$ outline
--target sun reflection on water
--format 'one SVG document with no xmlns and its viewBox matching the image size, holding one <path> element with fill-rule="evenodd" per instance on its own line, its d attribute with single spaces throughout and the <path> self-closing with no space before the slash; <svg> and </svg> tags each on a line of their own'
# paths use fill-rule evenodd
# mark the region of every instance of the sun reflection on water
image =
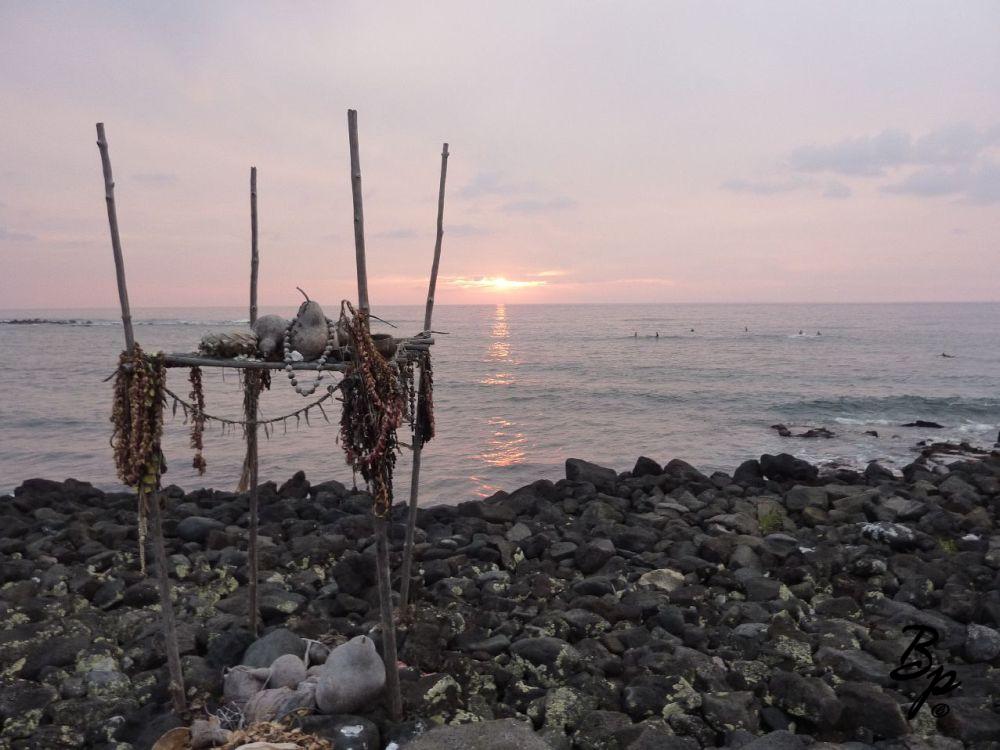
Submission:
<svg viewBox="0 0 1000 750">
<path fill-rule="evenodd" d="M 517 423 L 507 418 L 496 415 L 487 418 L 488 436 L 482 449 L 477 456 L 478 460 L 491 467 L 507 467 L 522 463 L 526 456 L 527 440 L 523 432 L 519 431 Z M 505 304 L 498 304 L 495 310 L 490 333 L 491 338 L 485 355 L 484 362 L 493 366 L 494 371 L 480 379 L 479 384 L 486 386 L 511 386 L 515 384 L 514 362 L 511 356 L 510 332 Z"/>
</svg>

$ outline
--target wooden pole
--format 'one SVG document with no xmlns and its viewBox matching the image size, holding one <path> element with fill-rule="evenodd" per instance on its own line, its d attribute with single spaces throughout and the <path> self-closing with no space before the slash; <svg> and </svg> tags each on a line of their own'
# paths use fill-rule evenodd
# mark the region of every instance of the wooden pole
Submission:
<svg viewBox="0 0 1000 750">
<path fill-rule="evenodd" d="M 354 213 L 354 228 L 356 251 L 356 263 L 359 299 L 359 309 L 365 313 L 366 317 L 370 310 L 368 297 L 362 195 L 356 110 L 350 109 L 348 113 L 348 120 L 350 155 L 352 196 Z"/>
<path fill-rule="evenodd" d="M 409 602 L 411 582 L 416 518 L 418 505 L 419 481 L 423 440 L 417 429 L 413 435 L 412 467 L 410 493 L 401 577 L 400 609 L 406 607 Z M 444 143 L 442 149 L 437 220 L 437 232 L 424 319 L 424 332 L 430 332 L 443 235 L 443 216 L 448 153 L 448 144 Z M 424 373 L 421 369 L 418 396 L 424 392 Z"/>
<path fill-rule="evenodd" d="M 247 463 L 249 470 L 249 507 L 250 511 L 248 553 L 248 589 L 249 629 L 255 639 L 258 634 L 258 616 L 259 549 L 258 544 L 259 512 L 258 464 L 258 430 L 257 419 L 260 379 L 263 375 L 247 371 L 244 376 L 245 400 L 246 405 L 245 416 L 247 421 L 246 434 Z M 258 240 L 257 187 L 257 167 L 251 167 L 251 268 L 249 317 L 251 326 L 257 321 L 257 292 L 259 259 Z"/>
<path fill-rule="evenodd" d="M 257 319 L 258 310 L 257 295 L 259 259 L 258 244 L 257 184 L 257 169 L 254 165 L 251 169 L 250 183 L 251 227 L 251 268 L 250 291 L 250 306 L 249 313 L 250 325 L 253 326 Z"/>
<path fill-rule="evenodd" d="M 388 518 L 375 514 L 375 524 L 377 573 L 383 646 L 383 657 L 386 673 L 386 686 L 389 714 L 395 722 L 402 717 L 402 703 L 400 690 L 394 622 L 392 608 L 389 555 L 388 548 Z M 355 237 L 359 308 L 364 313 L 366 325 L 369 311 L 363 218 L 360 167 L 356 110 L 348 110 L 348 122 Z"/>
<path fill-rule="evenodd" d="M 114 185 L 107 141 L 103 123 L 96 123 L 97 143 L 101 156 L 105 188 L 106 203 L 113 251 L 124 332 L 127 350 L 131 352 L 134 346 L 134 336 L 127 290 L 124 263 L 117 218 L 114 194 Z"/>
<path fill-rule="evenodd" d="M 254 421 L 246 427 L 247 461 L 249 469 L 249 504 L 250 508 L 248 556 L 248 585 L 249 626 L 251 634 L 256 638 L 258 634 L 258 609 L 259 554 L 258 539 L 259 514 L 258 461 L 258 427 L 256 423 L 258 399 L 257 384 L 261 375 L 249 371 L 245 374 L 247 394 L 246 419 Z"/>
<path fill-rule="evenodd" d="M 430 331 L 435 292 L 440 260 L 443 235 L 443 221 L 446 177 L 447 171 L 447 162 L 449 154 L 448 144 L 444 142 L 441 157 L 441 162 L 436 239 L 428 292 L 428 296 L 425 309 L 424 330 L 428 332 Z"/>
<path fill-rule="evenodd" d="M 383 644 L 383 655 L 386 671 L 386 688 L 388 696 L 388 707 L 390 716 L 395 722 L 402 718 L 402 703 L 398 667 L 395 627 L 393 612 L 388 545 L 388 528 L 389 518 L 376 515 L 375 520 L 377 570 Z"/>
<path fill-rule="evenodd" d="M 163 531 L 159 492 L 154 492 L 149 499 L 154 558 L 158 569 L 158 585 L 161 608 L 161 615 L 170 681 L 169 690 L 175 712 L 180 713 L 186 711 L 186 697 L 177 639 Z M 97 143 L 101 156 L 105 187 L 105 193 L 121 309 L 124 333 L 127 348 L 130 352 L 135 344 L 127 291 L 123 257 L 118 227 L 114 194 L 114 186 L 106 137 L 103 123 L 97 123 Z"/>
<path fill-rule="evenodd" d="M 161 614 L 170 680 L 169 691 L 175 712 L 179 714 L 186 710 L 186 695 L 179 653 L 173 607 L 171 600 L 169 574 L 163 531 L 160 503 L 160 495 L 157 491 L 150 499 L 150 516 L 154 557 L 158 572 L 158 584 L 161 606 Z"/>
</svg>

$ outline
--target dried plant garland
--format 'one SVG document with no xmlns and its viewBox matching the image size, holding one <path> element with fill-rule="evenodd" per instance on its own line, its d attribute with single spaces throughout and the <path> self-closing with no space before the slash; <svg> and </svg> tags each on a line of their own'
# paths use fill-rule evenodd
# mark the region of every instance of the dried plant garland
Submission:
<svg viewBox="0 0 1000 750">
<path fill-rule="evenodd" d="M 189 380 L 191 384 L 191 389 L 189 397 L 193 406 L 190 439 L 190 446 L 196 451 L 192 461 L 192 466 L 198 470 L 199 475 L 204 475 L 207 465 L 203 455 L 203 437 L 205 421 L 205 401 L 202 380 L 201 367 L 193 366 L 190 370 Z"/>
<path fill-rule="evenodd" d="M 343 301 L 341 308 L 342 325 L 348 336 L 350 352 L 350 363 L 343 382 L 343 405 L 340 437 L 347 461 L 371 486 L 375 500 L 373 510 L 376 515 L 384 517 L 388 514 L 392 500 L 392 481 L 397 449 L 396 431 L 402 420 L 405 408 L 405 398 L 397 366 L 383 357 L 377 350 L 369 332 L 367 316 L 362 312 L 356 311 L 349 301 Z"/>
<path fill-rule="evenodd" d="M 422 356 L 419 383 L 419 395 L 414 431 L 416 435 L 422 443 L 428 443 L 435 435 L 436 429 L 433 400 L 433 373 L 429 351 Z"/>
<path fill-rule="evenodd" d="M 167 469 L 160 445 L 162 435 L 165 371 L 162 352 L 148 358 L 137 343 L 131 351 L 122 352 L 115 378 L 113 410 L 111 420 L 113 427 L 111 441 L 118 475 L 124 484 L 136 487 L 138 495 L 138 523 L 140 568 L 145 573 L 145 543 L 148 525 L 149 497 L 158 490 L 160 477 Z"/>
<path fill-rule="evenodd" d="M 245 369 L 242 373 L 244 396 L 243 404 L 245 421 L 244 430 L 253 429 L 256 425 L 259 396 L 265 390 L 270 388 L 271 383 L 270 372 L 266 370 L 259 370 Z M 249 489 L 250 479 L 250 454 L 249 447 L 244 461 L 240 479 L 237 488 L 237 492 L 244 492 Z"/>
</svg>

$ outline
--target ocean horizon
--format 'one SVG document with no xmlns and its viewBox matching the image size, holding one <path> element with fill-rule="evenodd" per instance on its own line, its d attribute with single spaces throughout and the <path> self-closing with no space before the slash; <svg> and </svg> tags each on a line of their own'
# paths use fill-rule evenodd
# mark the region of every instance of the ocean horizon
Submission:
<svg viewBox="0 0 1000 750">
<path fill-rule="evenodd" d="M 540 477 L 560 479 L 566 457 L 582 458 L 625 471 L 642 454 L 661 462 L 680 457 L 705 471 L 731 471 L 745 459 L 784 451 L 811 461 L 860 468 L 873 459 L 898 469 L 913 459 L 920 440 L 968 441 L 989 448 L 1000 430 L 1000 303 L 965 303 L 542 304 L 438 305 L 435 309 L 436 342 L 433 348 L 438 437 L 424 449 L 421 504 L 453 503 L 516 488 Z M 109 448 L 111 383 L 106 381 L 123 346 L 120 320 L 114 308 L 39 309 L 0 310 L 0 345 L 17 368 L 3 368 L 0 381 L 6 397 L 0 431 L 0 491 L 7 492 L 29 477 L 76 478 L 106 489 L 120 489 Z M 261 445 L 261 479 L 280 483 L 301 468 L 311 480 L 353 481 L 336 438 L 336 425 L 315 421 L 281 428 Z M 136 338 L 147 351 L 194 351 L 204 332 L 247 329 L 245 307 L 173 308 L 135 308 Z M 163 442 L 169 468 L 163 479 L 187 489 L 236 487 L 244 444 L 239 434 L 208 430 L 205 439 L 206 475 L 192 469 L 187 426 L 168 414 Z M 238 418 L 242 395 L 236 372 L 205 371 L 207 411 Z M 399 328 L 376 324 L 376 329 L 408 336 L 422 328 L 422 305 L 376 306 L 372 312 Z M 275 417 L 306 404 L 278 376 L 261 401 L 264 416 Z M 797 435 L 813 427 L 831 430 L 833 438 L 782 438 L 770 427 L 781 422 Z M 396 497 L 408 494 L 410 457 L 404 448 L 396 470 Z M 186 396 L 187 370 L 173 369 L 167 386 Z M 917 420 L 940 423 L 941 430 L 902 426 Z M 10 324 L 26 317 L 51 321 L 29 325 Z M 294 313 L 294 308 L 265 307 L 261 312 Z"/>
</svg>

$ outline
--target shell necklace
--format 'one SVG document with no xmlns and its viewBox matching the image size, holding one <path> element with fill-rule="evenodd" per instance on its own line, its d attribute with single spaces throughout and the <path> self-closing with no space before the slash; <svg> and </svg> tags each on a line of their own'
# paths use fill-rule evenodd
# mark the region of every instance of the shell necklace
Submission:
<svg viewBox="0 0 1000 750">
<path fill-rule="evenodd" d="M 283 350 L 285 366 L 285 370 L 291 385 L 298 394 L 305 397 L 314 393 L 325 375 L 322 369 L 333 349 L 338 336 L 335 322 L 327 318 L 327 335 L 326 342 L 323 352 L 316 361 L 317 374 L 315 380 L 310 384 L 299 385 L 292 364 L 293 360 L 290 340 L 291 332 L 298 319 L 293 319 L 285 330 L 283 338 Z"/>
</svg>

